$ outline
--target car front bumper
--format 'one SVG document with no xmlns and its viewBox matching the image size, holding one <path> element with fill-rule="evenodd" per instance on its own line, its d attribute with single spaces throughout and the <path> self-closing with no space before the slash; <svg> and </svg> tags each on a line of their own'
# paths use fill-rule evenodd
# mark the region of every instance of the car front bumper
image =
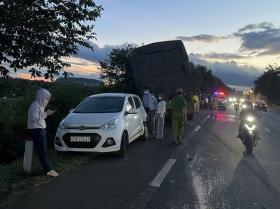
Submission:
<svg viewBox="0 0 280 209">
<path fill-rule="evenodd" d="M 121 139 L 123 133 L 119 129 L 109 130 L 106 131 L 101 129 L 85 130 L 62 129 L 58 129 L 56 135 L 55 139 L 54 146 L 57 151 L 66 152 L 93 152 L 102 153 L 111 152 L 115 152 L 120 150 Z M 70 139 L 71 136 L 90 136 L 91 138 L 91 142 L 71 142 Z M 115 143 L 111 146 L 105 146 L 104 148 L 104 145 L 108 139 L 113 139 Z"/>
</svg>

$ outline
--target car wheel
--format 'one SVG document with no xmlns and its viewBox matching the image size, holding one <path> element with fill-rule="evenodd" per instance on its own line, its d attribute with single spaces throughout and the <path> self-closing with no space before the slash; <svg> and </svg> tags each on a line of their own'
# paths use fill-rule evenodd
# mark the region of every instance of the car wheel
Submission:
<svg viewBox="0 0 280 209">
<path fill-rule="evenodd" d="M 146 140 L 144 141 L 148 140 L 149 136 L 149 134 L 147 126 L 144 126 L 144 133 L 141 137 L 141 139 Z"/>
<path fill-rule="evenodd" d="M 121 141 L 120 149 L 117 154 L 119 156 L 117 157 L 124 158 L 126 156 L 127 152 L 127 134 L 125 133 L 123 133 Z"/>
</svg>

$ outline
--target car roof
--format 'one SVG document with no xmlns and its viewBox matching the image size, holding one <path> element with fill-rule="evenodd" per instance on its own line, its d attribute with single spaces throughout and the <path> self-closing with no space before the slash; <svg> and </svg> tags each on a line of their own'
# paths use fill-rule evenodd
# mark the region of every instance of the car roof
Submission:
<svg viewBox="0 0 280 209">
<path fill-rule="evenodd" d="M 131 96 L 135 96 L 139 97 L 137 95 L 125 93 L 103 93 L 101 94 L 97 94 L 89 96 L 92 97 L 122 97 Z"/>
</svg>

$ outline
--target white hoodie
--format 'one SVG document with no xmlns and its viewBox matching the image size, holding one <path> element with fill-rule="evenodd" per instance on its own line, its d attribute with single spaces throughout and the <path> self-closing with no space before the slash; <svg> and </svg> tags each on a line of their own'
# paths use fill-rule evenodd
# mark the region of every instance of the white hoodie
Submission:
<svg viewBox="0 0 280 209">
<path fill-rule="evenodd" d="M 46 124 L 45 119 L 47 117 L 47 113 L 45 112 L 45 108 L 47 105 L 50 99 L 51 95 L 47 90 L 42 88 L 43 89 L 39 89 L 37 93 L 36 99 L 31 105 L 29 108 L 28 113 L 28 129 L 38 129 L 36 128 L 44 129 L 46 128 Z"/>
</svg>

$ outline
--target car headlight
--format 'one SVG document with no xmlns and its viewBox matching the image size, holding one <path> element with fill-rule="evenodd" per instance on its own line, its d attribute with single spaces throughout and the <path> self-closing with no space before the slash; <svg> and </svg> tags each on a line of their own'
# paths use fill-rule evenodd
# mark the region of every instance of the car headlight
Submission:
<svg viewBox="0 0 280 209">
<path fill-rule="evenodd" d="M 251 116 L 249 116 L 245 119 L 249 122 L 254 122 L 255 120 L 255 118 Z"/>
<path fill-rule="evenodd" d="M 243 103 L 242 108 L 246 109 L 247 107 L 248 106 L 244 104 Z"/>
<path fill-rule="evenodd" d="M 60 123 L 58 128 L 62 130 L 67 129 L 67 127 L 63 119 L 61 122 L 62 123 Z"/>
<path fill-rule="evenodd" d="M 112 120 L 101 126 L 100 129 L 107 130 L 111 130 L 116 128 L 118 123 L 119 119 L 115 119 L 113 120 Z"/>
<path fill-rule="evenodd" d="M 239 100 L 241 101 L 242 103 L 246 100 L 242 98 L 242 99 Z"/>
</svg>

